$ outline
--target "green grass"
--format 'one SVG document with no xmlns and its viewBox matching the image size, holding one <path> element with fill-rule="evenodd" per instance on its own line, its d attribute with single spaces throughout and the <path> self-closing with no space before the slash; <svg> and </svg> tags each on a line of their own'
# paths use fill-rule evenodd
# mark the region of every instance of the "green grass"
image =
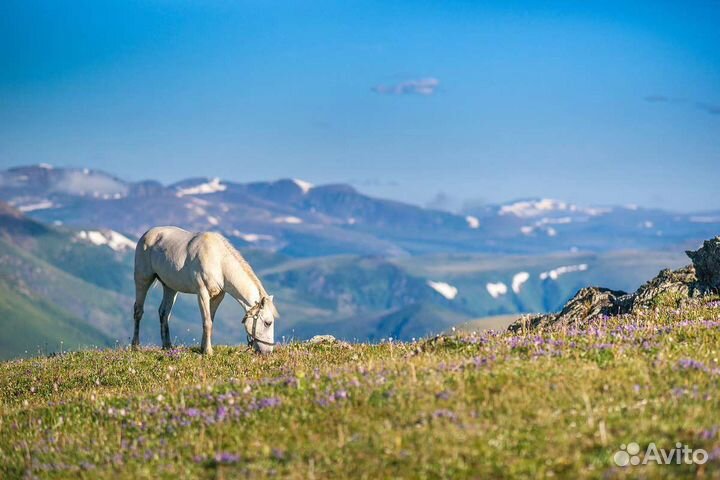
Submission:
<svg viewBox="0 0 720 480">
<path fill-rule="evenodd" d="M 218 347 L 214 357 L 204 358 L 193 349 L 181 349 L 168 353 L 157 349 L 84 351 L 54 357 L 11 361 L 0 364 L 0 478 L 266 478 L 624 478 L 720 478 L 720 361 L 720 308 L 701 306 L 686 310 L 664 309 L 632 317 L 599 319 L 583 329 L 569 328 L 518 334 L 485 332 L 414 344 L 286 345 L 264 358 L 230 347 Z M 612 454 L 629 441 L 669 449 L 679 442 L 709 451 L 714 458 L 704 465 L 654 465 L 620 468 L 612 463 Z"/>
</svg>

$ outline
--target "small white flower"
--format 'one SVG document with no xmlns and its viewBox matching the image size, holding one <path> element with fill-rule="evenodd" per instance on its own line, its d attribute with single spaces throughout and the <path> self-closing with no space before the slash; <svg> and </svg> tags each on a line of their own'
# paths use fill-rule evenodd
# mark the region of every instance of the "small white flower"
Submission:
<svg viewBox="0 0 720 480">
<path fill-rule="evenodd" d="M 158 394 L 156 398 L 156 399 L 158 402 L 162 402 L 164 400 L 164 396 L 162 394 Z"/>
</svg>

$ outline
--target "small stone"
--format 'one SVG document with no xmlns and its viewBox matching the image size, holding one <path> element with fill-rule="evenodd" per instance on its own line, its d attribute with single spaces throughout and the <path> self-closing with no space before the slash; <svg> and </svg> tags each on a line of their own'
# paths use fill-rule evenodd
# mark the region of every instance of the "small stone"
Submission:
<svg viewBox="0 0 720 480">
<path fill-rule="evenodd" d="M 327 343 L 334 343 L 338 341 L 334 336 L 330 335 L 315 335 L 306 342 L 312 344 Z"/>
</svg>

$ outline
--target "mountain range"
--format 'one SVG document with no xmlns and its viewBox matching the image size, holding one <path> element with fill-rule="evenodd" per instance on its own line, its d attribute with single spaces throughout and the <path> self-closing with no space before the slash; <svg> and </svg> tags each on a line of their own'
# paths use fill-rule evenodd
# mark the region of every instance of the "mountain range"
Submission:
<svg viewBox="0 0 720 480">
<path fill-rule="evenodd" d="M 451 213 L 368 196 L 345 184 L 315 186 L 299 179 L 241 183 L 213 178 L 191 178 L 167 186 L 155 181 L 128 182 L 104 172 L 37 165 L 0 171 L 0 314 L 6 331 L 16 332 L 0 342 L 0 355 L 5 357 L 91 345 L 125 344 L 131 328 L 132 284 L 132 253 L 136 239 L 151 226 L 172 224 L 194 231 L 211 230 L 225 234 L 244 254 L 277 300 L 280 309 L 279 336 L 302 338 L 321 332 L 351 339 L 376 340 L 389 337 L 405 339 L 431 334 L 480 316 L 556 310 L 580 287 L 598 283 L 629 291 L 661 269 L 685 264 L 682 249 L 697 247 L 701 240 L 720 233 L 720 209 L 689 214 L 629 206 L 584 207 L 552 199 L 527 199 Z M 176 342 L 195 343 L 201 332 L 195 300 L 182 295 L 170 325 Z M 225 302 L 218 313 L 217 337 L 220 342 L 235 343 L 243 341 L 239 306 Z M 157 290 L 150 297 L 141 333 L 148 341 L 157 342 L 158 328 L 152 305 L 160 304 Z"/>
</svg>

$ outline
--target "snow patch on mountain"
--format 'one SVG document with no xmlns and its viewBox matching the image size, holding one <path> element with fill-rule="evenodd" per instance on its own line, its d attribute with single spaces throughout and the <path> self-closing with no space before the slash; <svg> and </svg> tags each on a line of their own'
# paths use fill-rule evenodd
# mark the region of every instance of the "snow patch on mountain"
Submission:
<svg viewBox="0 0 720 480">
<path fill-rule="evenodd" d="M 589 268 L 587 264 L 580 264 L 576 265 L 571 265 L 558 267 L 554 269 L 544 272 L 540 273 L 539 278 L 542 280 L 550 279 L 555 280 L 560 276 L 569 273 L 576 272 L 585 271 Z"/>
<path fill-rule="evenodd" d="M 537 200 L 524 200 L 501 206 L 499 213 L 501 215 L 514 215 L 521 218 L 534 217 L 552 211 L 557 211 L 574 210 L 576 207 L 565 202 L 552 199 L 541 199 Z"/>
<path fill-rule="evenodd" d="M 17 206 L 18 210 L 22 212 L 32 212 L 32 211 L 48 209 L 53 208 L 55 205 L 49 200 L 42 200 L 38 202 L 22 205 Z"/>
<path fill-rule="evenodd" d="M 307 194 L 314 186 L 312 183 L 299 179 L 296 178 L 291 180 L 302 190 L 303 194 Z"/>
<path fill-rule="evenodd" d="M 437 282 L 429 280 L 428 279 L 427 283 L 429 287 L 430 287 L 449 300 L 453 300 L 457 296 L 458 292 L 457 288 L 445 282 Z"/>
<path fill-rule="evenodd" d="M 486 288 L 488 292 L 493 298 L 497 298 L 501 296 L 506 294 L 508 290 L 506 285 L 501 282 L 491 283 L 486 283 Z"/>
<path fill-rule="evenodd" d="M 480 222 L 478 218 L 474 216 L 469 215 L 465 217 L 465 219 L 470 229 L 478 229 L 480 225 Z"/>
<path fill-rule="evenodd" d="M 210 225 L 217 226 L 220 222 L 218 218 L 213 216 L 209 216 L 208 215 L 207 220 Z"/>
<path fill-rule="evenodd" d="M 136 242 L 117 232 L 112 230 L 105 230 L 101 231 L 91 230 L 86 231 L 84 230 L 77 233 L 77 238 L 99 246 L 105 245 L 114 250 L 122 252 L 123 251 L 135 249 Z"/>
<path fill-rule="evenodd" d="M 501 215 L 513 215 L 519 218 L 530 218 L 555 212 L 568 212 L 579 213 L 591 216 L 597 216 L 606 214 L 612 212 L 611 208 L 592 207 L 586 208 L 581 208 L 576 205 L 558 200 L 553 199 L 543 198 L 544 199 L 523 200 L 501 206 L 498 212 Z"/>
<path fill-rule="evenodd" d="M 180 197 L 188 195 L 198 195 L 207 194 L 225 191 L 228 187 L 226 185 L 222 184 L 219 178 L 214 178 L 208 182 L 203 183 L 190 187 L 177 189 L 176 196 Z"/>
<path fill-rule="evenodd" d="M 535 224 L 521 227 L 521 232 L 525 235 L 531 235 L 536 231 L 544 231 L 547 235 L 552 237 L 558 234 L 558 230 L 550 225 L 556 225 L 569 224 L 573 222 L 573 218 L 568 216 L 564 217 L 544 217 L 534 223 Z"/>
<path fill-rule="evenodd" d="M 522 285 L 530 278 L 530 274 L 524 271 L 523 272 L 519 272 L 514 275 L 512 280 L 512 284 L 511 286 L 514 293 L 519 294 L 521 290 Z"/>
</svg>

